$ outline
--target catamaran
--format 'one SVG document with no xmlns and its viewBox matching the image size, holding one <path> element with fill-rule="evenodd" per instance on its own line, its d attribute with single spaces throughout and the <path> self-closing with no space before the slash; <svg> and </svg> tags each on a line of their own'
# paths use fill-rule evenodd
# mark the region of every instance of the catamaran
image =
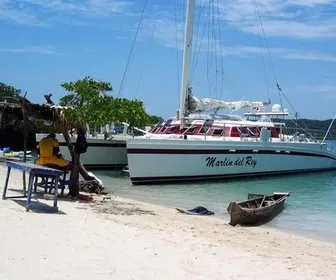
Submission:
<svg viewBox="0 0 336 280">
<path fill-rule="evenodd" d="M 91 129 L 88 126 L 87 133 L 88 151 L 82 155 L 81 160 L 84 166 L 89 169 L 99 169 L 120 170 L 127 166 L 126 138 L 133 138 L 133 130 L 127 124 L 123 124 L 122 131 L 117 132 L 113 123 L 100 128 L 99 134 L 96 130 L 90 132 Z M 72 159 L 66 142 L 62 134 L 56 134 L 56 137 L 59 143 L 60 148 L 60 152 L 64 158 L 71 161 Z M 36 145 L 38 145 L 41 139 L 48 135 L 45 133 L 36 133 Z M 74 144 L 77 138 L 76 134 L 70 134 L 70 141 Z"/>
<path fill-rule="evenodd" d="M 192 95 L 190 84 L 190 70 L 194 20 L 195 0 L 188 0 L 187 4 L 181 86 L 179 111 L 177 116 L 166 121 L 159 122 L 147 135 L 126 139 L 128 164 L 130 178 L 133 184 L 158 183 L 170 183 L 170 182 L 240 177 L 296 173 L 336 169 L 336 153 L 330 149 L 324 140 L 320 142 L 309 136 L 297 133 L 289 134 L 284 131 L 284 124 L 280 122 L 273 122 L 270 118 L 280 118 L 288 115 L 287 111 L 275 103 L 269 113 L 266 109 L 270 102 L 238 101 L 232 102 L 210 99 L 211 98 L 199 99 Z M 209 114 L 210 111 L 217 111 L 221 109 L 236 110 L 246 108 L 251 111 L 242 116 Z"/>
</svg>

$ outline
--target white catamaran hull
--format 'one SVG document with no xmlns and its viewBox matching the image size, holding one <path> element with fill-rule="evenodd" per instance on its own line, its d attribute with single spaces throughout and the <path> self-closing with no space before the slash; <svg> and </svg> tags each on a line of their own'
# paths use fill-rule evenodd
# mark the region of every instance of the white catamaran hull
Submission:
<svg viewBox="0 0 336 280">
<path fill-rule="evenodd" d="M 87 153 L 81 154 L 81 161 L 86 168 L 93 169 L 109 169 L 116 170 L 121 169 L 127 165 L 126 136 L 122 135 L 116 135 L 115 139 L 109 140 L 90 138 L 87 139 L 88 145 Z M 68 148 L 64 139 L 63 135 L 57 134 L 56 136 L 59 142 L 60 152 L 63 156 L 67 160 L 71 161 L 71 156 Z M 36 139 L 37 145 L 41 139 L 48 134 L 36 134 Z M 74 145 L 76 139 L 72 138 L 71 140 Z"/>
<path fill-rule="evenodd" d="M 336 167 L 336 153 L 329 151 L 326 144 L 312 143 L 299 143 L 269 142 L 265 143 L 226 141 L 172 140 L 143 139 L 127 139 L 128 164 L 132 183 L 136 184 L 200 180 L 222 178 L 281 174 L 325 170 L 331 169 Z"/>
</svg>

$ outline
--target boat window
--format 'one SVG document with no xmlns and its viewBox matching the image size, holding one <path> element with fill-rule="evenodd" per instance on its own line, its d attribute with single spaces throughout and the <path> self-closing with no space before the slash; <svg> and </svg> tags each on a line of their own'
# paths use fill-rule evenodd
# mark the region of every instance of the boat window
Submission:
<svg viewBox="0 0 336 280">
<path fill-rule="evenodd" d="M 185 134 L 189 135 L 194 133 L 196 128 L 196 126 L 192 127 L 190 127 L 184 128 L 182 129 L 182 133 Z"/>
<path fill-rule="evenodd" d="M 238 131 L 237 127 L 233 127 L 232 126 L 231 131 L 229 136 L 234 137 L 239 137 L 240 136 Z"/>
<path fill-rule="evenodd" d="M 163 133 L 165 131 L 166 127 L 162 127 L 158 132 L 159 133 Z"/>
<path fill-rule="evenodd" d="M 258 121 L 261 122 L 268 123 L 272 123 L 271 119 L 267 116 L 264 115 L 260 117 Z"/>
<path fill-rule="evenodd" d="M 250 127 L 248 128 L 247 128 L 250 134 L 250 135 L 254 136 L 258 136 L 259 134 L 259 133 L 256 127 Z"/>
<path fill-rule="evenodd" d="M 240 136 L 245 137 L 249 136 L 249 132 L 247 128 L 248 127 L 237 127 L 237 128 L 239 132 Z"/>
<path fill-rule="evenodd" d="M 215 136 L 221 136 L 223 132 L 223 129 L 216 129 L 214 130 L 212 135 Z"/>
<path fill-rule="evenodd" d="M 206 134 L 208 132 L 209 128 L 210 127 L 206 127 L 204 126 L 200 129 L 199 134 Z"/>
<path fill-rule="evenodd" d="M 186 129 L 187 130 L 183 133 L 187 135 L 192 135 L 195 131 L 196 127 L 194 127 Z"/>
<path fill-rule="evenodd" d="M 154 127 L 151 133 L 156 133 L 158 129 L 161 129 L 157 127 Z"/>
<path fill-rule="evenodd" d="M 170 134 L 174 134 L 178 132 L 179 131 L 179 127 L 177 126 L 173 126 L 175 127 L 171 127 L 167 133 Z"/>
<path fill-rule="evenodd" d="M 279 128 L 273 128 L 275 127 L 271 128 L 271 137 L 275 138 L 279 138 Z"/>
</svg>

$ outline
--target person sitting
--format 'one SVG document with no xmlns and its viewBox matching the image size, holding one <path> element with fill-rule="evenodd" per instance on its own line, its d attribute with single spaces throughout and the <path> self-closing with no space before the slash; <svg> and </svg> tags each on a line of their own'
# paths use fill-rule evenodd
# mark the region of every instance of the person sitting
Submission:
<svg viewBox="0 0 336 280">
<path fill-rule="evenodd" d="M 37 153 L 39 154 L 39 158 L 35 162 L 36 164 L 55 168 L 63 170 L 70 170 L 72 167 L 72 162 L 69 161 L 62 158 L 62 157 L 59 153 L 60 149 L 59 148 L 59 143 L 56 137 L 55 133 L 50 133 L 49 135 L 44 138 L 40 141 L 38 146 Z"/>
</svg>

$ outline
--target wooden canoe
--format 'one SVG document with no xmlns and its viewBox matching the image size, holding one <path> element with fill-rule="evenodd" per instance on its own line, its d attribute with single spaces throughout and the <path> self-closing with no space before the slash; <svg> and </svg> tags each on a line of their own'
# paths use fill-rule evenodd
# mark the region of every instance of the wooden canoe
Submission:
<svg viewBox="0 0 336 280">
<path fill-rule="evenodd" d="M 251 194 L 248 195 L 248 200 L 236 203 L 237 202 L 231 202 L 228 207 L 227 210 L 230 216 L 230 225 L 234 226 L 238 224 L 245 225 L 259 225 L 267 222 L 271 220 L 283 210 L 286 197 L 289 196 L 289 193 L 273 193 L 273 195 Z"/>
</svg>

